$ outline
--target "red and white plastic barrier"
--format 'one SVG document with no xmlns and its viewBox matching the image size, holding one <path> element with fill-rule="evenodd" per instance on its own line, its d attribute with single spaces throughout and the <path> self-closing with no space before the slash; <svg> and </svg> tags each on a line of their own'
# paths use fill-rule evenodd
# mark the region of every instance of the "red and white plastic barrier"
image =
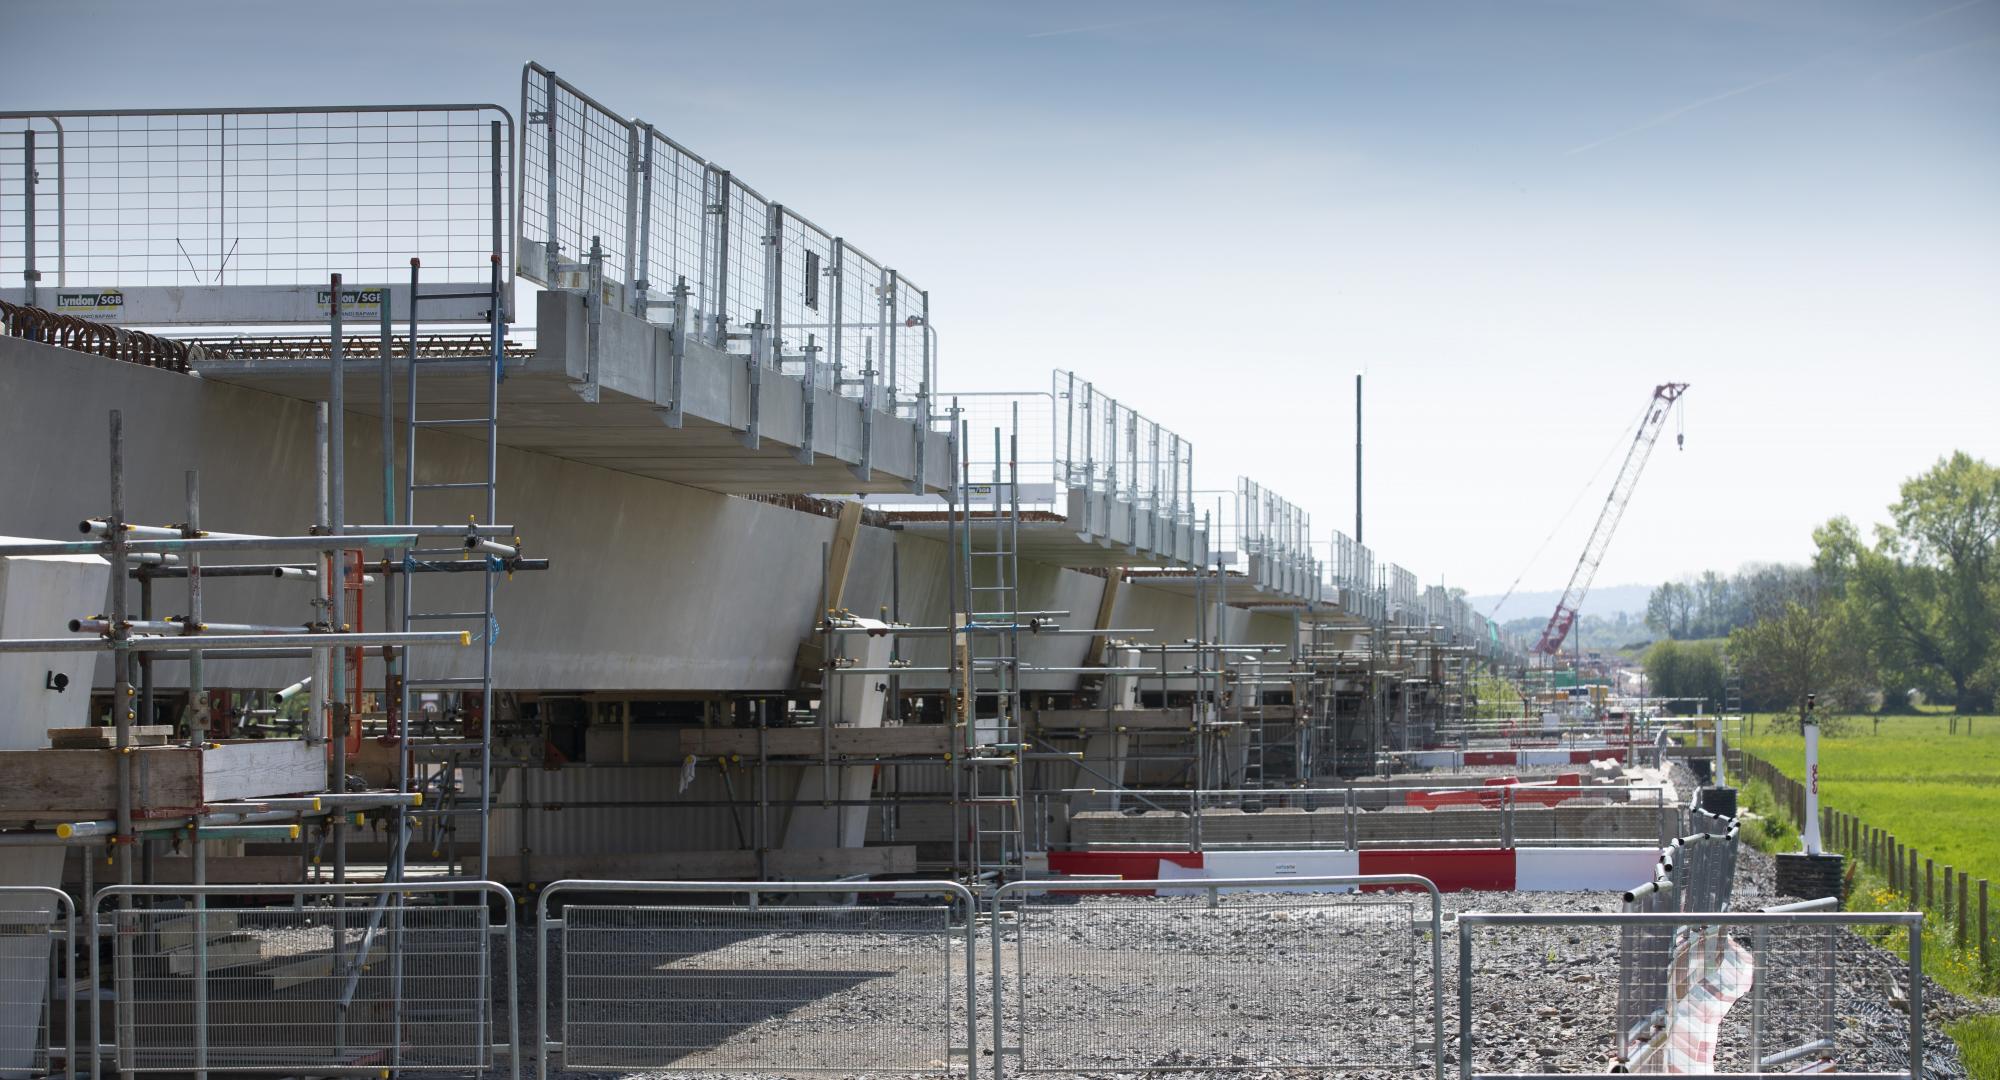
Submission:
<svg viewBox="0 0 2000 1080">
<path fill-rule="evenodd" d="M 1660 853 L 1657 847 L 1549 847 L 1545 848 L 1447 849 L 1289 850 L 1182 852 L 1100 851 L 1052 852 L 1047 855 L 1052 876 L 1118 877 L 1132 880 L 1203 879 L 1415 874 L 1431 879 L 1441 891 L 1622 891 L 1653 876 Z"/>
<path fill-rule="evenodd" d="M 1500 750 L 1478 750 L 1436 749 L 1406 752 L 1396 755 L 1398 761 L 1407 766 L 1426 768 L 1458 768 L 1476 766 L 1511 765 L 1515 766 L 1585 764 L 1595 760 L 1613 760 L 1623 762 L 1628 758 L 1625 747 L 1608 747 L 1577 749 L 1558 747 Z"/>
</svg>

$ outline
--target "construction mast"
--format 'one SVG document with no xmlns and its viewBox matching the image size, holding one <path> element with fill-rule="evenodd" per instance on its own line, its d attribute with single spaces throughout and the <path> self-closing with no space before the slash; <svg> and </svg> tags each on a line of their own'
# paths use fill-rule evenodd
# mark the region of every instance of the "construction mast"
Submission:
<svg viewBox="0 0 2000 1080">
<path fill-rule="evenodd" d="M 1668 382 L 1655 387 L 1645 415 L 1641 421 L 1579 561 L 1558 604 L 1533 651 L 1547 656 L 1559 653 L 1578 616 L 1578 612 L 1654 446 L 1674 405 L 1678 402 L 1689 384 Z M 1684 435 L 1677 435 L 1677 445 L 1684 442 Z"/>
</svg>

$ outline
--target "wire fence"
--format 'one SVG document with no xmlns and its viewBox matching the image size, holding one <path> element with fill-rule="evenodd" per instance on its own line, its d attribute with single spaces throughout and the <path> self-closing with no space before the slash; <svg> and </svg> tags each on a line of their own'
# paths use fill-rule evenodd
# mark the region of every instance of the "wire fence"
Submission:
<svg viewBox="0 0 2000 1080">
<path fill-rule="evenodd" d="M 1466 1078 L 1553 1074 L 1596 1077 L 1645 1072 L 1771 1075 L 1801 1071 L 1833 1076 L 1912 1077 L 1923 1053 L 1919 918 L 1911 913 L 1634 911 L 1619 913 L 1464 913 L 1459 916 L 1459 1061 Z M 1851 931 L 1859 926 L 1899 929 L 1908 934 L 1909 960 L 1884 957 Z M 1625 984 L 1634 970 L 1648 973 L 1650 1010 L 1631 1013 Z M 1875 957 L 1885 959 L 1905 1002 L 1892 1004 Z"/>
<path fill-rule="evenodd" d="M 1820 835 L 1827 850 L 1844 853 L 1857 865 L 1878 874 L 1887 894 L 1929 914 L 1934 940 L 1961 950 L 1988 984 L 2000 979 L 2000 939 L 1992 915 L 1990 879 L 1973 877 L 1965 868 L 1926 855 L 1892 831 L 1821 802 Z M 1807 801 L 1805 786 L 1756 754 L 1731 750 L 1733 766 L 1752 779 L 1769 785 L 1780 809 L 1802 829 Z"/>
<path fill-rule="evenodd" d="M 993 892 L 991 950 L 994 1074 L 1205 1071 L 1374 1068 L 1414 1072 L 1440 1070 L 1443 1018 L 1440 970 L 1442 923 L 1438 891 L 1423 877 L 1385 875 L 1228 880 L 1011 882 Z M 1133 890 L 1180 893 L 1182 901 L 1102 896 Z"/>
<path fill-rule="evenodd" d="M 972 1075 L 976 1070 L 974 898 L 963 886 L 945 882 L 897 882 L 894 903 L 842 903 L 845 884 L 564 881 L 544 889 L 538 917 L 541 1069 L 545 1079 L 557 1054 L 564 1070 L 680 1072 L 757 1071 Z"/>
<path fill-rule="evenodd" d="M 410 258 L 420 258 L 433 282 L 486 282 L 491 270 L 494 181 L 490 128 L 497 120 L 512 153 L 512 118 L 498 105 L 463 105 L 0 113 L 0 282 L 104 291 L 137 286 L 321 286 L 335 270 L 354 283 L 393 283 L 407 275 Z M 511 201 L 511 164 L 502 164 L 502 207 Z"/>
<path fill-rule="evenodd" d="M 70 988 L 75 951 L 75 915 L 71 899 L 59 889 L 33 886 L 0 886 L 0 1076 L 76 1076 L 76 1002 Z"/>
<path fill-rule="evenodd" d="M 587 259 L 599 259 L 610 303 L 637 316 L 670 322 L 683 285 L 690 333 L 712 347 L 745 354 L 766 367 L 812 372 L 815 383 L 895 415 L 918 416 L 930 406 L 935 360 L 927 293 L 896 271 L 639 120 L 627 119 L 537 63 L 523 68 L 521 109 L 524 121 L 517 218 L 520 274 L 543 284 L 572 289 L 585 285 Z"/>
<path fill-rule="evenodd" d="M 190 1070 L 320 1070 L 363 1067 L 423 1071 L 519 1070 L 511 897 L 501 885 L 471 882 L 379 885 L 112 887 L 99 891 L 93 905 L 109 938 L 116 1011 L 113 1035 L 118 1069 L 129 1072 L 182 1072 Z"/>
<path fill-rule="evenodd" d="M 1170 524 L 1187 525 L 1197 522 L 1193 483 L 1192 445 L 1176 433 L 1134 411 L 1072 373 L 1059 369 L 1052 374 L 1052 390 L 1056 405 L 1054 442 L 1058 478 L 1067 486 L 1114 498 L 1129 504 L 1135 514 L 1153 515 Z"/>
</svg>

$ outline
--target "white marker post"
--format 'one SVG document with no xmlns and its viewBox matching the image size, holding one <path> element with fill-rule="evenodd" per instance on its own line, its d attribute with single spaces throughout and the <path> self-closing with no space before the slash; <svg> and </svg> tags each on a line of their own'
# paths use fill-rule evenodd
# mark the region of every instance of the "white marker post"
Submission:
<svg viewBox="0 0 2000 1080">
<path fill-rule="evenodd" d="M 1803 828 L 1803 840 L 1806 852 L 1811 855 L 1822 854 L 1819 820 L 1819 784 L 1820 778 L 1819 755 L 1819 727 L 1813 719 L 1814 695 L 1809 694 L 1802 728 L 1805 744 L 1806 795 Z"/>
</svg>

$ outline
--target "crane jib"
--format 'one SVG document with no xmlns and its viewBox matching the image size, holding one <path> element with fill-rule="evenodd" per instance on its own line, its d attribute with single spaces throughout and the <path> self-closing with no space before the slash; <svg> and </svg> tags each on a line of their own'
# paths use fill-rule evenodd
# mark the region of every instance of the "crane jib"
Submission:
<svg viewBox="0 0 2000 1080">
<path fill-rule="evenodd" d="M 1644 422 L 1640 425 L 1570 580 L 1534 651 L 1547 655 L 1558 654 L 1579 615 L 1581 603 L 1588 592 L 1595 574 L 1667 418 L 1690 384 L 1669 382 L 1655 386 Z M 1677 445 L 1684 446 L 1683 433 L 1677 436 Z"/>
</svg>

